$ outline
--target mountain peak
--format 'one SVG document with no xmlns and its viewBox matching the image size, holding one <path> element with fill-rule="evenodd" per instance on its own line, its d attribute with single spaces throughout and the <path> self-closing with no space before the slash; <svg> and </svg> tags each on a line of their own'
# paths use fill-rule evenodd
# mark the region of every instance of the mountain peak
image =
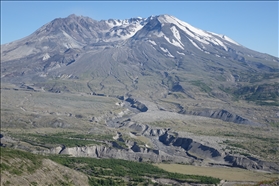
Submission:
<svg viewBox="0 0 279 186">
<path fill-rule="evenodd" d="M 147 43 L 160 52 L 162 52 L 168 56 L 175 56 L 180 55 L 180 57 L 188 53 L 196 54 L 202 52 L 206 54 L 214 55 L 216 57 L 223 57 L 234 56 L 231 58 L 235 58 L 237 49 L 240 51 L 244 49 L 235 47 L 243 47 L 228 37 L 224 35 L 217 34 L 199 29 L 169 14 L 155 15 L 149 16 L 148 18 L 136 17 L 122 20 L 118 19 L 112 19 L 97 21 L 85 16 L 79 16 L 75 14 L 72 14 L 64 18 L 58 18 L 46 24 L 37 30 L 31 35 L 21 40 L 20 44 L 15 43 L 4 49 L 9 53 L 10 54 L 5 56 L 5 58 L 10 60 L 29 55 L 40 53 L 41 49 L 34 50 L 34 46 L 42 46 L 44 52 L 47 53 L 57 50 L 64 51 L 70 48 L 82 48 L 86 46 L 109 45 L 113 42 L 124 41 L 128 43 L 135 40 L 148 41 Z M 14 50 L 13 49 L 17 45 L 18 50 Z M 162 43 L 164 43 L 165 47 L 161 47 Z M 25 52 L 16 52 L 21 50 Z M 176 52 L 177 49 L 181 51 Z M 8 51 L 13 50 L 12 52 L 8 52 Z"/>
<path fill-rule="evenodd" d="M 142 24 L 141 22 L 145 21 L 147 19 L 140 17 L 133 17 L 135 18 L 123 19 L 124 20 L 120 19 L 109 19 L 104 22 L 106 22 L 112 26 L 117 26 L 130 24 L 134 24 L 138 23 Z"/>
<path fill-rule="evenodd" d="M 67 17 L 65 18 L 83 18 L 87 16 L 85 16 L 73 14 L 71 14 Z"/>
<path fill-rule="evenodd" d="M 67 17 L 70 18 L 77 17 L 77 15 L 73 14 L 71 14 Z"/>
</svg>

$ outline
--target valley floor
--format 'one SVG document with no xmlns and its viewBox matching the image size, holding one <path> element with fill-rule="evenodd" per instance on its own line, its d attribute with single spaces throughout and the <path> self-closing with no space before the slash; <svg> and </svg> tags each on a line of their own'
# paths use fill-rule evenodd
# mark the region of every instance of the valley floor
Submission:
<svg viewBox="0 0 279 186">
<path fill-rule="evenodd" d="M 223 180 L 226 180 L 230 182 L 259 182 L 263 180 L 278 179 L 279 179 L 279 174 L 273 174 L 261 171 L 251 171 L 238 168 L 220 167 L 203 167 L 190 165 L 172 164 L 153 164 L 167 171 L 180 173 L 183 174 L 188 174 L 210 176 L 219 178 Z"/>
</svg>

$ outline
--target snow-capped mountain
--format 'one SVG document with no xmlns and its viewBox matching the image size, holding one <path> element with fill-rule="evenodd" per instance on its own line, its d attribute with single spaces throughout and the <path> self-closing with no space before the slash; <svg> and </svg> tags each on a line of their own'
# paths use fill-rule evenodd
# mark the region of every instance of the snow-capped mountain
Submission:
<svg viewBox="0 0 279 186">
<path fill-rule="evenodd" d="M 149 101 L 157 104 L 160 103 L 163 110 L 173 111 L 189 115 L 194 115 L 214 118 L 230 122 L 259 126 L 264 123 L 275 123 L 279 120 L 275 109 L 263 107 L 259 110 L 258 105 L 278 106 L 278 77 L 278 70 L 279 58 L 248 49 L 227 36 L 199 29 L 170 15 L 151 16 L 147 18 L 134 18 L 122 20 L 113 19 L 97 21 L 87 17 L 71 15 L 69 17 L 56 19 L 44 25 L 32 34 L 22 39 L 1 46 L 1 82 L 11 84 L 16 87 L 27 87 L 32 90 L 45 91 L 57 93 L 67 92 L 106 95 L 114 97 L 131 97 Z M 262 115 L 263 110 L 265 117 L 255 117 L 255 115 Z M 245 102 L 235 103 L 236 99 Z M 252 107 L 257 109 L 250 110 Z"/>
<path fill-rule="evenodd" d="M 106 136 L 103 145 L 95 148 L 88 146 L 75 148 L 74 156 L 122 158 L 135 161 L 165 161 L 183 162 L 181 158 L 186 158 L 184 162 L 202 165 L 230 166 L 278 172 L 278 149 L 276 131 L 279 121 L 279 93 L 278 72 L 279 58 L 248 49 L 227 36 L 199 29 L 171 15 L 161 15 L 144 18 L 139 17 L 122 20 L 113 19 L 97 21 L 87 17 L 72 15 L 65 18 L 58 18 L 44 25 L 29 36 L 13 42 L 1 45 L 1 90 L 3 119 L 7 134 L 13 134 L 8 128 L 19 128 L 14 135 L 19 136 L 20 129 L 27 138 L 29 129 L 39 136 L 47 136 L 51 128 L 66 135 L 64 139 L 69 138 L 73 130 L 84 136 Z M 68 154 L 69 146 L 59 150 L 60 146 L 51 151 L 33 136 L 37 143 L 30 142 L 26 148 L 21 142 L 18 148 L 25 149 L 33 144 L 38 144 L 31 150 L 43 149 L 43 153 L 53 151 Z M 261 144 L 248 148 L 247 147 L 254 143 Z M 262 159 L 275 161 L 269 162 L 262 161 Z M 125 144 L 117 144 L 118 140 Z M 103 149 L 99 152 L 99 147 Z"/>
<path fill-rule="evenodd" d="M 228 51 L 228 49 L 226 45 L 232 45 L 230 44 L 238 45 L 240 45 L 226 36 L 222 36 L 218 34 L 210 33 L 196 28 L 185 22 L 181 21 L 176 18 L 172 16 L 167 15 L 163 15 L 161 16 L 156 17 L 154 21 L 157 21 L 161 26 L 162 27 L 166 25 L 169 26 L 169 30 L 173 33 L 172 34 L 170 33 L 167 35 L 171 35 L 172 39 L 168 38 L 161 30 L 154 34 L 159 37 L 163 37 L 165 39 L 171 44 L 175 46 L 179 47 L 183 50 L 184 50 L 183 43 L 181 40 L 180 32 L 184 33 L 182 34 L 187 34 L 187 39 L 198 49 L 204 51 L 197 45 L 202 45 L 202 48 L 207 48 L 204 46 L 210 45 L 214 45 L 222 48 L 227 51 Z M 221 37 L 223 41 L 219 39 L 217 39 Z M 192 41 L 196 39 L 196 42 Z"/>
<path fill-rule="evenodd" d="M 199 71 L 204 71 L 208 73 L 208 69 L 223 69 L 221 76 L 227 80 L 235 81 L 235 77 L 240 77 L 238 70 L 258 72 L 264 71 L 269 72 L 275 71 L 278 64 L 278 58 L 251 50 L 234 41 L 227 36 L 206 31 L 196 28 L 185 22 L 171 15 L 165 15 L 151 16 L 147 18 L 133 18 L 122 20 L 113 19 L 97 21 L 87 17 L 72 15 L 65 18 L 58 18 L 46 24 L 27 37 L 1 46 L 2 79 L 8 81 L 19 80 L 17 79 L 32 81 L 36 77 L 44 78 L 49 77 L 71 77 L 79 77 L 86 73 L 91 73 L 101 77 L 112 73 L 116 78 L 125 71 L 129 71 L 137 76 L 144 73 L 148 70 L 152 72 L 169 72 L 174 69 L 187 71 L 197 65 Z M 238 69 L 233 72 L 232 67 Z"/>
<path fill-rule="evenodd" d="M 96 21 L 90 18 L 81 16 L 70 15 L 66 18 L 58 18 L 43 26 L 29 36 L 18 41 L 3 45 L 2 54 L 2 60 L 7 61 L 42 52 L 57 51 L 57 47 L 63 50 L 71 48 L 82 48 L 91 44 L 105 43 L 119 41 L 125 41 L 129 39 L 135 39 L 150 38 L 149 43 L 153 45 L 158 45 L 151 39 L 154 38 L 158 39 L 162 38 L 170 44 L 180 49 L 179 53 L 183 56 L 183 50 L 187 50 L 187 45 L 191 45 L 207 54 L 214 54 L 220 58 L 220 53 L 216 50 L 217 48 L 227 52 L 231 49 L 235 49 L 235 46 L 240 47 L 242 46 L 225 35 L 218 34 L 211 32 L 207 32 L 194 27 L 187 23 L 169 15 L 151 16 L 147 18 L 134 18 L 123 20 L 108 19 L 108 20 Z M 39 50 L 36 46 L 40 46 Z M 174 55 L 168 54 L 170 56 Z"/>
</svg>

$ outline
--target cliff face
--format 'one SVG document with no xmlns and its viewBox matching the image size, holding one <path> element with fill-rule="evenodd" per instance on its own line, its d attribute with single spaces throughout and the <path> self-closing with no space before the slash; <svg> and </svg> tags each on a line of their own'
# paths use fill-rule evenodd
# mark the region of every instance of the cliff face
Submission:
<svg viewBox="0 0 279 186">
<path fill-rule="evenodd" d="M 208 117 L 216 119 L 220 119 L 227 122 L 231 122 L 239 124 L 245 124 L 253 126 L 261 126 L 261 124 L 250 120 L 236 114 L 223 109 L 224 110 L 222 110 L 202 109 L 201 110 L 193 111 L 184 111 L 181 113 L 187 114 L 199 116 Z"/>
<path fill-rule="evenodd" d="M 129 150 L 125 149 L 117 149 L 109 147 L 103 146 L 92 146 L 78 147 L 66 148 L 60 152 L 54 151 L 50 151 L 50 153 L 59 154 L 69 155 L 75 157 L 109 158 L 122 159 L 126 160 L 144 162 L 151 162 L 158 163 L 162 162 L 185 163 L 192 163 L 196 161 L 201 163 L 205 160 L 210 161 L 212 164 L 235 167 L 243 168 L 251 170 L 259 170 L 275 172 L 279 172 L 279 167 L 278 163 L 262 161 L 258 159 L 250 157 L 250 158 L 234 156 L 230 155 L 223 155 L 217 150 L 213 148 L 206 146 L 200 144 L 196 142 L 191 142 L 190 143 L 191 139 L 183 138 L 178 138 L 172 146 L 178 147 L 175 149 L 181 148 L 185 148 L 190 150 L 185 150 L 185 156 L 179 156 L 178 152 L 177 155 L 170 155 L 162 151 L 158 150 L 152 150 L 147 148 L 135 147 L 135 146 Z M 180 144 L 178 143 L 183 142 Z"/>
<path fill-rule="evenodd" d="M 163 162 L 186 163 L 205 165 L 219 165 L 243 168 L 253 170 L 261 170 L 275 172 L 279 172 L 279 167 L 278 163 L 263 161 L 253 157 L 247 157 L 228 154 L 221 149 L 213 147 L 214 146 L 204 144 L 189 137 L 182 137 L 177 133 L 172 132 L 167 129 L 153 128 L 147 125 L 133 124 L 129 126 L 134 129 L 137 129 L 138 133 L 142 132 L 144 136 L 149 138 L 153 143 L 153 148 L 139 145 L 135 142 L 127 141 L 124 142 L 126 147 L 118 145 L 118 142 L 108 142 L 107 145 L 95 145 L 79 147 L 57 147 L 46 151 L 43 153 L 60 154 L 69 155 L 75 157 L 109 158 L 123 159 L 126 160 L 144 162 L 151 162 L 158 163 Z M 123 142 L 123 138 L 118 138 L 119 141 Z"/>
<path fill-rule="evenodd" d="M 153 162 L 157 163 L 166 161 L 175 162 L 179 163 L 177 162 L 188 163 L 192 160 L 186 157 L 172 156 L 162 151 L 148 148 L 141 147 L 136 144 L 134 144 L 131 148 L 127 149 L 122 149 L 105 146 L 100 146 L 96 145 L 96 146 L 73 147 L 69 148 L 67 147 L 60 151 L 59 151 L 52 149 L 50 151 L 46 151 L 43 153 L 59 154 L 70 155 L 74 157 L 82 157 L 103 158 L 111 158 L 128 160 L 132 161 L 147 162 Z M 58 149 L 60 149 L 59 146 Z"/>
<path fill-rule="evenodd" d="M 252 157 L 236 157 L 229 155 L 228 155 L 223 159 L 226 159 L 224 160 L 230 164 L 230 165 L 234 167 L 238 167 L 253 170 L 258 170 L 271 171 L 278 172 L 279 170 L 279 165 L 278 163 L 262 161 Z"/>
</svg>

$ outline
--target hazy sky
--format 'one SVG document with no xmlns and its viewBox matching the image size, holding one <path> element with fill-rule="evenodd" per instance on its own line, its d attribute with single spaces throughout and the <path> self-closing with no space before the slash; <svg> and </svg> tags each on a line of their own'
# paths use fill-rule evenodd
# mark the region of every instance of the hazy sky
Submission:
<svg viewBox="0 0 279 186">
<path fill-rule="evenodd" d="M 245 2 L 237 1 L 195 1 L 190 2 L 180 1 L 154 1 L 150 2 L 130 1 L 85 1 L 81 2 L 73 1 L 47 1 L 43 2 L 37 1 L 21 2 L 5 1 L 1 1 L 1 44 L 7 43 L 24 37 L 29 35 L 40 27 L 56 18 L 62 17 L 66 17 L 71 14 L 87 16 L 96 20 L 105 20 L 110 18 L 119 19 L 126 19 L 134 17 L 141 17 L 146 18 L 152 15 L 169 14 L 196 27 L 204 30 L 226 35 L 242 45 L 251 49 L 261 52 L 270 54 L 278 57 L 278 10 L 279 6 L 277 1 L 249 1 Z"/>
</svg>

